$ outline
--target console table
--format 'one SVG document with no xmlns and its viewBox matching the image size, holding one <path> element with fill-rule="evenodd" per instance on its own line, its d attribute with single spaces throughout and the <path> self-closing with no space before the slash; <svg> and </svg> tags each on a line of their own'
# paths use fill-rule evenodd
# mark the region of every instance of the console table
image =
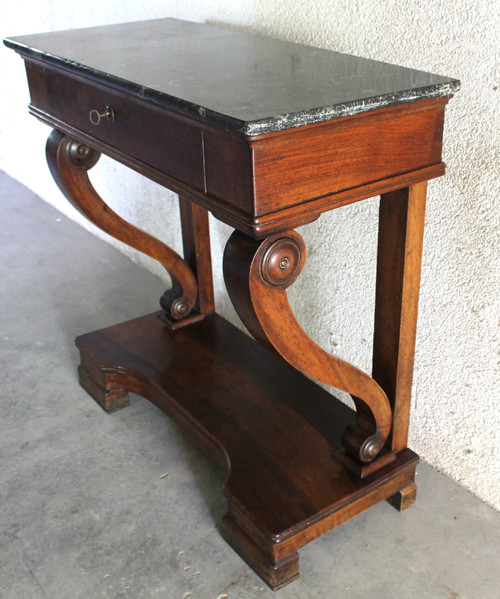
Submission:
<svg viewBox="0 0 500 599">
<path fill-rule="evenodd" d="M 228 509 L 220 525 L 223 537 L 273 590 L 298 577 L 298 549 L 383 499 L 402 511 L 414 501 L 417 455 L 407 448 L 407 441 L 427 180 L 445 174 L 441 156 L 445 105 L 459 86 L 456 80 L 370 60 L 219 28 L 171 19 L 156 20 L 13 38 L 4 41 L 24 58 L 31 96 L 30 112 L 54 128 L 46 145 L 51 174 L 71 203 L 102 230 L 159 261 L 171 275 L 172 287 L 161 296 L 159 312 L 78 337 L 80 383 L 108 413 L 127 405 L 127 392 L 138 393 L 153 402 L 204 448 L 228 474 L 224 489 Z M 287 301 L 287 289 L 299 276 L 306 256 L 305 242 L 294 229 L 317 219 L 323 212 L 380 194 L 373 365 L 371 376 L 319 347 L 300 327 Z M 116 215 L 96 192 L 87 176 L 102 152 L 179 194 L 184 256 Z M 207 211 L 235 229 L 226 246 L 223 268 L 227 290 L 238 313 L 255 341 L 215 314 Z M 312 381 L 316 380 L 351 394 L 354 411 Z"/>
</svg>

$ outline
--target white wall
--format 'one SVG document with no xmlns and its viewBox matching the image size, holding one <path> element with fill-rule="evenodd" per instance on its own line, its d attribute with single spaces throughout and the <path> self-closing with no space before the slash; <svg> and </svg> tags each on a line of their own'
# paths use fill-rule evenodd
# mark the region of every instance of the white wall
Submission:
<svg viewBox="0 0 500 599">
<path fill-rule="evenodd" d="M 462 79 L 462 89 L 448 106 L 445 133 L 444 158 L 449 168 L 445 177 L 430 183 L 414 381 L 410 446 L 430 463 L 500 510 L 500 447 L 498 342 L 499 292 L 499 216 L 494 204 L 499 196 L 499 48 L 498 38 L 499 4 L 494 0 L 279 0 L 159 1 L 151 3 L 55 0 L 43 2 L 19 0 L 2 9 L 1 37 L 53 30 L 166 16 L 219 23 L 451 76 Z M 313 224 L 300 230 L 308 244 L 309 256 L 305 271 L 290 293 L 297 314 L 304 327 L 323 347 L 367 370 L 370 366 L 377 211 L 377 199 L 330 212 Z M 65 202 L 49 176 L 44 160 L 44 144 L 49 129 L 27 114 L 28 94 L 22 62 L 13 52 L 5 49 L 0 53 L 2 89 L 0 96 L 0 167 L 80 223 L 82 219 Z M 92 176 L 99 191 L 122 215 L 179 248 L 178 217 L 173 195 L 104 158 Z M 223 291 L 219 259 L 230 229 L 212 220 L 218 311 L 232 319 L 236 318 Z M 156 272 L 156 265 L 134 256 Z"/>
</svg>

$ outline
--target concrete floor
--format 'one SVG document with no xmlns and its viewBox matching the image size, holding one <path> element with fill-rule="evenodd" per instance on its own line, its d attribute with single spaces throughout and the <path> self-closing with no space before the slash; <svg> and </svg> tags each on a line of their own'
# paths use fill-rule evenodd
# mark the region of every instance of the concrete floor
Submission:
<svg viewBox="0 0 500 599">
<path fill-rule="evenodd" d="M 221 490 L 225 478 L 161 411 L 142 398 L 133 397 L 131 407 L 107 416 L 78 385 L 76 375 L 78 359 L 73 337 L 156 310 L 163 285 L 159 280 L 58 213 L 12 179 L 0 173 L 0 370 L 1 382 L 0 457 L 0 598 L 5 599 L 81 599 L 112 598 L 227 599 L 394 598 L 496 599 L 500 597 L 500 515 L 429 466 L 421 464 L 418 470 L 419 497 L 415 506 L 400 514 L 384 502 L 300 550 L 301 579 L 274 595 L 221 538 L 216 527 L 225 509 Z"/>
</svg>

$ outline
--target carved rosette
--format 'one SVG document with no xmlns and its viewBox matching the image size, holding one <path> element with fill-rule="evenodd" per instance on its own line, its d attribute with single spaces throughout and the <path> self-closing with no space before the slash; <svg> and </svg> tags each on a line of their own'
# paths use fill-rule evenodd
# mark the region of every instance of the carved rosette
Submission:
<svg viewBox="0 0 500 599">
<path fill-rule="evenodd" d="M 269 236 L 263 241 L 253 240 L 239 232 L 234 232 L 227 244 L 224 259 L 224 274 L 228 292 L 239 315 L 253 336 L 263 345 L 275 352 L 308 377 L 350 393 L 355 403 L 357 411 L 356 422 L 349 426 L 343 435 L 342 442 L 346 452 L 361 463 L 368 463 L 378 456 L 385 444 L 391 427 L 392 415 L 388 398 L 380 387 L 370 376 L 348 363 L 326 352 L 307 336 L 295 318 L 288 302 L 286 289 L 297 280 L 305 262 L 306 250 L 302 237 L 294 230 Z"/>
<path fill-rule="evenodd" d="M 98 161 L 100 157 L 100 153 L 87 145 L 74 139 L 68 137 L 65 139 L 64 150 L 70 162 L 75 166 L 89 171 Z"/>
<path fill-rule="evenodd" d="M 263 281 L 268 285 L 285 289 L 295 282 L 300 274 L 304 264 L 306 252 L 303 240 L 297 233 L 291 232 L 295 235 L 287 237 L 282 237 L 265 245 L 262 251 L 262 256 L 260 264 L 260 275 Z"/>
</svg>

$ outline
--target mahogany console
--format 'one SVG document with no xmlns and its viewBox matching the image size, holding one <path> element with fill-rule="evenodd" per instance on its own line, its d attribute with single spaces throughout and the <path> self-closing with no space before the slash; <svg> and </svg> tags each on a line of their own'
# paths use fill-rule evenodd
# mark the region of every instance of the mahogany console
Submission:
<svg viewBox="0 0 500 599">
<path fill-rule="evenodd" d="M 171 275 L 172 287 L 161 296 L 159 312 L 78 337 L 80 383 L 108 413 L 127 405 L 127 391 L 143 395 L 163 410 L 228 472 L 224 490 L 228 510 L 221 523 L 222 536 L 272 589 L 279 589 L 299 576 L 298 549 L 383 499 L 402 511 L 414 501 L 417 457 L 407 446 L 427 180 L 445 174 L 441 156 L 445 106 L 460 84 L 456 80 L 388 64 L 230 30 L 171 19 L 156 20 L 20 37 L 4 41 L 25 59 L 31 97 L 30 112 L 53 128 L 47 143 L 48 164 L 57 183 L 72 204 L 105 232 L 161 262 Z M 316 220 L 323 212 L 380 194 L 380 209 L 372 373 L 368 374 L 321 348 L 302 330 L 287 301 L 287 288 L 298 279 L 307 254 L 303 238 L 293 229 Z M 87 175 L 102 152 L 179 194 L 184 256 L 116 215 L 94 190 Z M 253 340 L 215 313 L 207 210 L 235 229 L 227 244 L 223 267 L 228 294 Z M 312 381 L 318 381 L 351 394 L 356 410 L 351 409 Z"/>
</svg>

